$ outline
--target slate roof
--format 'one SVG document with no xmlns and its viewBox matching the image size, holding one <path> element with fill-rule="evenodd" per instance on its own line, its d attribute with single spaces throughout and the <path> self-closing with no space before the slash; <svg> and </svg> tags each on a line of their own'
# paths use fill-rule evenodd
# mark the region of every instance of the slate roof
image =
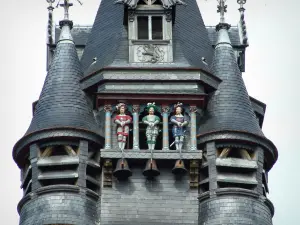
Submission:
<svg viewBox="0 0 300 225">
<path fill-rule="evenodd" d="M 77 46 L 85 46 L 89 35 L 91 31 L 92 27 L 93 26 L 82 26 L 76 25 L 72 28 L 71 33 L 71 34 L 76 45 Z M 58 25 L 57 27 L 56 25 L 55 30 L 55 42 L 57 43 L 59 39 L 61 31 L 61 30 Z"/>
<path fill-rule="evenodd" d="M 265 136 L 264 135 L 259 126 L 258 121 L 252 108 L 250 100 L 240 71 L 237 64 L 232 46 L 226 29 L 220 29 L 218 36 L 218 41 L 215 50 L 212 68 L 213 74 L 219 77 L 222 81 L 219 86 L 217 91 L 210 97 L 206 111 L 202 122 L 199 131 L 200 136 L 206 133 L 218 131 L 230 130 L 233 131 L 242 131 L 261 136 Z"/>
<path fill-rule="evenodd" d="M 231 27 L 229 31 L 228 32 L 229 36 L 232 46 L 237 47 L 242 46 L 241 40 L 240 38 L 239 31 L 238 27 Z M 206 29 L 207 29 L 209 38 L 213 46 L 214 45 L 217 43 L 218 38 L 218 34 L 215 26 L 207 26 Z"/>
<path fill-rule="evenodd" d="M 70 27 L 67 25 L 63 25 L 61 36 L 56 48 L 53 60 L 45 80 L 44 85 L 37 104 L 35 110 L 30 126 L 25 135 L 45 129 L 62 128 L 66 127 L 84 129 L 96 133 L 98 132 L 91 105 L 88 102 L 85 93 L 81 90 L 79 82 L 83 75 L 78 57 L 77 55 L 75 46 L 70 33 Z"/>
<path fill-rule="evenodd" d="M 120 4 L 115 4 L 110 0 L 103 0 L 100 5 L 91 33 L 89 36 L 81 61 L 84 72 L 88 69 L 93 61 L 93 58 L 97 57 L 97 61 L 93 66 L 92 70 L 89 68 L 89 73 L 96 71 L 109 66 L 114 62 L 119 62 L 122 66 L 135 67 L 141 67 L 141 64 L 135 65 L 128 63 L 128 41 L 126 33 L 127 32 L 123 22 L 124 14 L 124 5 Z M 176 52 L 174 52 L 174 63 L 169 64 L 165 63 L 161 66 L 166 67 L 175 67 L 179 62 L 183 62 L 189 67 L 200 68 L 204 70 L 210 70 L 202 61 L 202 57 L 205 57 L 208 64 L 212 62 L 213 51 L 206 28 L 199 10 L 196 0 L 190 0 L 186 6 L 176 6 L 176 15 L 173 34 L 174 45 L 178 48 Z M 156 63 L 150 66 L 149 64 L 145 67 L 158 67 Z"/>
</svg>

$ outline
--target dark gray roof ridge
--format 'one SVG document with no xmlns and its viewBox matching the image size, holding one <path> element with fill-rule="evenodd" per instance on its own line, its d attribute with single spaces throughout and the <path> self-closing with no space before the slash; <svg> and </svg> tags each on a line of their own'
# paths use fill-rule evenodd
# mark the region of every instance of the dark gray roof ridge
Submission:
<svg viewBox="0 0 300 225">
<path fill-rule="evenodd" d="M 72 21 L 67 19 L 60 21 L 62 31 L 56 48 L 54 57 L 46 78 L 37 104 L 34 113 L 30 126 L 24 136 L 48 129 L 54 129 L 69 128 L 81 130 L 86 130 L 95 134 L 99 134 L 91 104 L 89 104 L 86 94 L 82 90 L 80 86 L 80 80 L 83 76 L 83 74 L 71 33 L 72 25 L 73 25 Z"/>
<path fill-rule="evenodd" d="M 200 127 L 198 136 L 200 137 L 208 133 L 227 130 L 234 131 L 239 131 L 253 134 L 264 137 L 263 133 L 259 126 L 258 120 L 255 115 L 240 71 L 236 61 L 235 56 L 228 33 L 229 25 L 225 23 L 221 23 L 217 26 L 218 34 L 218 40 L 215 47 L 215 51 L 212 66 L 212 73 L 221 79 L 223 79 L 218 88 L 209 99 L 208 102 L 207 108 L 204 114 L 203 120 Z"/>
</svg>

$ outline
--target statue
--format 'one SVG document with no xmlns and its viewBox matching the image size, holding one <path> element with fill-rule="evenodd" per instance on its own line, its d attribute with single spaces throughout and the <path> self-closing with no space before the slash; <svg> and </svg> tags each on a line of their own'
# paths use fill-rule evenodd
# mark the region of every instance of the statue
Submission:
<svg viewBox="0 0 300 225">
<path fill-rule="evenodd" d="M 147 125 L 146 132 L 147 143 L 148 145 L 149 150 L 154 150 L 156 142 L 157 136 L 158 136 L 159 128 L 157 125 L 160 121 L 160 118 L 154 114 L 157 109 L 157 106 L 154 104 L 156 103 L 148 103 L 146 109 L 146 110 L 148 113 L 148 115 L 143 117 L 142 122 Z"/>
<path fill-rule="evenodd" d="M 124 150 L 129 132 L 129 125 L 132 121 L 132 117 L 128 115 L 125 114 L 127 109 L 127 108 L 126 104 L 122 103 L 119 103 L 116 107 L 118 111 L 118 115 L 115 117 L 114 121 L 117 125 L 117 135 L 118 145 L 121 150 Z"/>
<path fill-rule="evenodd" d="M 176 150 L 182 150 L 182 148 L 184 140 L 186 130 L 186 126 L 187 126 L 189 122 L 189 118 L 188 117 L 183 115 L 183 110 L 182 103 L 178 103 L 174 105 L 174 114 L 170 119 L 170 121 L 173 125 L 172 131 L 175 141 Z"/>
</svg>

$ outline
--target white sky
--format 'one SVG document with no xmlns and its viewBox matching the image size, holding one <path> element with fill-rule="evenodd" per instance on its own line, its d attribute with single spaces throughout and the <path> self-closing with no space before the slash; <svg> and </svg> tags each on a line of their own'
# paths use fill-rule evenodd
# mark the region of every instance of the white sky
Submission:
<svg viewBox="0 0 300 225">
<path fill-rule="evenodd" d="M 299 0 L 248 0 L 246 6 L 246 21 L 249 37 L 250 46 L 247 50 L 246 57 L 246 72 L 243 76 L 250 95 L 267 104 L 267 108 L 263 130 L 266 136 L 274 142 L 279 152 L 279 160 L 271 171 L 269 179 L 270 198 L 275 206 L 274 225 L 296 225 L 300 224 L 297 213 L 299 208 L 298 204 L 300 199 L 298 191 L 299 185 L 298 163 L 300 156 L 297 139 L 297 131 L 300 126 L 299 117 L 299 76 L 297 68 L 299 64 L 299 40 L 300 34 L 299 23 L 300 19 L 299 12 L 300 4 Z M 2 158 L 0 166 L 1 187 L 0 196 L 0 209 L 1 213 L 0 224 L 17 225 L 19 218 L 16 211 L 16 206 L 22 195 L 20 188 L 19 170 L 13 160 L 11 154 L 13 145 L 21 138 L 29 126 L 31 119 L 32 102 L 38 99 L 46 74 L 46 42 L 47 8 L 46 0 L 16 1 L 10 1 L 0 0 L 1 5 L 0 10 L 1 31 L 0 40 L 2 47 L 0 58 L 1 110 L 0 110 L 2 149 Z M 78 3 L 70 9 L 71 17 L 75 24 L 92 24 L 101 0 L 84 0 L 84 5 L 80 7 Z M 217 2 L 213 0 L 198 0 L 200 9 L 206 25 L 216 25 L 219 17 L 216 11 Z M 239 18 L 237 0 L 227 0 L 228 8 L 227 21 L 233 25 L 237 24 Z M 57 22 L 62 17 L 62 9 L 56 9 L 54 17 Z"/>
</svg>

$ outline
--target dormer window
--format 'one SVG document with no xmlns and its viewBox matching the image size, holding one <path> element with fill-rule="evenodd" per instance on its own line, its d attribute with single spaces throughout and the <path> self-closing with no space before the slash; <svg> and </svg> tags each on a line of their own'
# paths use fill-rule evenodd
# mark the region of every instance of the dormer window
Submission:
<svg viewBox="0 0 300 225">
<path fill-rule="evenodd" d="M 137 39 L 140 40 L 163 40 L 163 17 L 161 16 L 137 16 Z"/>
<path fill-rule="evenodd" d="M 173 38 L 172 31 L 174 22 L 172 16 L 175 16 L 175 5 L 186 5 L 182 0 L 175 1 L 155 0 L 118 0 L 115 2 L 126 5 L 125 9 L 127 18 L 125 16 L 126 21 L 123 23 L 128 25 L 129 63 L 145 63 L 143 64 L 152 63 L 173 63 Z"/>
<path fill-rule="evenodd" d="M 172 34 L 172 21 L 169 16 L 171 10 L 166 10 L 159 4 L 153 4 L 154 1 L 151 1 L 152 5 L 146 4 L 139 4 L 135 10 L 131 10 L 128 14 L 128 30 L 129 52 L 129 63 L 167 63 L 173 62 Z M 140 1 L 143 3 L 147 3 L 148 1 Z"/>
</svg>

